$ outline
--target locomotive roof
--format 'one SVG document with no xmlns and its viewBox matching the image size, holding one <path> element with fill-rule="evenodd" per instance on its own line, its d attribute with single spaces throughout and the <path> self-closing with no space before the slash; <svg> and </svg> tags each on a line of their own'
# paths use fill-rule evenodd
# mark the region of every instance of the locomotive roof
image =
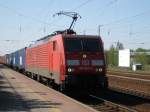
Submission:
<svg viewBox="0 0 150 112">
<path fill-rule="evenodd" d="M 101 36 L 95 35 L 63 35 L 63 37 L 72 38 L 99 38 Z"/>
<path fill-rule="evenodd" d="M 62 36 L 60 37 L 67 38 L 100 38 L 100 36 L 96 35 L 83 35 L 69 34 L 60 34 L 56 35 L 48 35 L 34 42 L 36 43 L 32 44 L 29 46 L 30 48 L 41 44 L 46 43 L 50 41 L 50 39 L 55 37 L 56 38 Z"/>
</svg>

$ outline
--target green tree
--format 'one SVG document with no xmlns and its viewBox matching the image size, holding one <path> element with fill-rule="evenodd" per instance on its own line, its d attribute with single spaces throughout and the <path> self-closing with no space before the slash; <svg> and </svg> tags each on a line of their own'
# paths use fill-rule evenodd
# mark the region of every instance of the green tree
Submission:
<svg viewBox="0 0 150 112">
<path fill-rule="evenodd" d="M 124 48 L 123 44 L 118 41 L 116 44 L 116 46 L 112 44 L 113 45 L 111 45 L 109 50 L 105 52 L 106 56 L 106 61 L 108 65 L 114 66 L 118 66 L 118 51 L 124 49 Z"/>
<path fill-rule="evenodd" d="M 137 47 L 136 52 L 147 52 L 149 50 L 141 48 L 138 48 Z"/>
<path fill-rule="evenodd" d="M 110 50 L 109 48 L 107 59 L 108 57 L 108 64 L 112 66 L 117 66 L 118 64 L 118 52 L 114 46 L 115 45 L 111 45 Z"/>
<path fill-rule="evenodd" d="M 116 50 L 120 50 L 124 49 L 124 47 L 122 43 L 118 41 L 116 45 Z"/>
<path fill-rule="evenodd" d="M 143 54 L 139 54 L 135 55 L 135 59 L 134 57 L 135 62 L 140 63 L 144 66 L 148 65 L 149 60 L 146 54 L 147 53 L 141 53 Z"/>
<path fill-rule="evenodd" d="M 144 65 L 145 65 L 149 64 L 150 60 L 149 59 L 149 55 L 148 57 L 147 52 L 149 52 L 149 49 L 138 48 L 136 49 L 137 55 L 135 57 L 135 61 L 143 64 Z M 139 54 L 139 52 L 140 52 L 140 53 Z"/>
</svg>

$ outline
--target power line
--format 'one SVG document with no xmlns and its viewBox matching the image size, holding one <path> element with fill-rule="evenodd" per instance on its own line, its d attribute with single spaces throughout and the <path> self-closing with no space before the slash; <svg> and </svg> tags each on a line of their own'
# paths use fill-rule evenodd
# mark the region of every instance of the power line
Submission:
<svg viewBox="0 0 150 112">
<path fill-rule="evenodd" d="M 44 11 L 45 13 L 45 9 L 48 8 L 48 10 L 45 15 L 45 17 L 49 15 L 49 12 L 51 8 L 55 2 L 55 0 L 48 0 L 50 1 L 46 4 L 47 6 L 42 8 L 40 12 L 39 13 L 39 14 L 43 14 Z"/>
<path fill-rule="evenodd" d="M 52 23 L 53 25 L 53 26 L 57 26 L 59 25 L 55 25 L 53 24 L 54 22 L 55 21 L 55 22 L 61 20 L 60 18 L 57 20 L 56 21 L 54 19 L 53 21 L 49 23 L 36 18 L 28 15 L 25 15 L 18 11 L 5 5 L 0 3 L 0 7 L 4 8 L 17 15 L 21 17 L 23 17 L 37 22 L 40 23 L 47 25 L 52 26 Z M 82 7 L 91 1 L 93 0 L 88 0 L 86 1 L 75 8 L 74 10 L 78 9 Z M 19 26 L 19 30 L 21 33 L 21 26 Z M 60 25 L 58 26 L 60 27 Z M 54 2 L 53 1 L 53 3 L 54 3 Z"/>
<path fill-rule="evenodd" d="M 140 13 L 130 16 L 116 20 L 108 23 L 103 24 L 102 23 L 103 27 L 109 26 L 113 26 L 112 25 L 120 23 L 124 21 L 129 21 L 130 19 L 140 17 L 149 13 L 150 13 L 150 10 L 145 10 L 147 11 L 144 11 Z M 137 35 L 135 34 L 139 33 L 137 34 L 142 33 L 142 31 L 133 33 L 131 30 L 129 34 L 130 36 L 133 35 Z M 144 26 L 144 29 L 149 27 L 150 26 L 146 26 L 145 28 Z M 114 29 L 114 28 L 113 27 L 113 29 Z M 127 34 L 127 33 L 126 32 L 126 34 Z"/>
<path fill-rule="evenodd" d="M 4 8 L 17 15 L 21 17 L 23 17 L 37 22 L 40 23 L 51 26 L 52 23 L 49 23 L 38 19 L 30 16 L 26 15 L 23 14 L 18 11 L 17 11 L 14 9 L 0 3 L 0 7 Z"/>
<path fill-rule="evenodd" d="M 106 8 L 118 2 L 118 0 L 113 0 L 109 2 L 105 5 L 105 9 Z"/>
<path fill-rule="evenodd" d="M 124 21 L 127 21 L 129 19 L 134 18 L 145 15 L 145 14 L 150 13 L 150 10 L 148 10 L 134 15 L 132 16 L 130 16 L 116 20 L 108 23 L 102 24 L 105 26 L 111 25 L 117 23 Z"/>
<path fill-rule="evenodd" d="M 104 10 L 108 7 L 118 2 L 118 0 L 113 0 L 109 2 L 104 6 L 105 7 L 98 10 L 101 10 L 102 14 L 100 15 L 104 14 L 105 11 Z"/>
<path fill-rule="evenodd" d="M 86 1 L 80 4 L 80 5 L 73 9 L 74 10 L 72 11 L 77 10 L 81 8 L 87 4 L 88 3 L 92 1 L 95 1 L 93 0 L 86 0 Z"/>
</svg>

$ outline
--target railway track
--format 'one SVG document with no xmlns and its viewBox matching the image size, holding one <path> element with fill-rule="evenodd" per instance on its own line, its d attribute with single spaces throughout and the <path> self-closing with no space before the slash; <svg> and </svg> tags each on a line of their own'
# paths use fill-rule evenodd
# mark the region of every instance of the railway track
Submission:
<svg viewBox="0 0 150 112">
<path fill-rule="evenodd" d="M 109 82 L 109 88 L 116 91 L 123 93 L 129 94 L 140 97 L 147 99 L 150 99 L 150 75 L 146 75 L 142 74 L 131 73 L 125 72 L 125 73 L 121 71 L 108 71 L 107 74 Z"/>
<path fill-rule="evenodd" d="M 67 93 L 68 94 L 64 93 L 68 96 L 74 99 L 87 105 L 100 112 L 143 112 L 144 109 L 144 112 L 150 112 L 148 111 L 150 104 L 150 99 L 146 96 L 140 96 L 144 94 L 139 94 L 131 93 L 131 91 L 127 92 L 122 92 L 125 90 L 118 90 L 118 88 L 112 89 L 111 87 L 111 89 L 99 91 L 95 91 L 90 94 L 81 93 L 80 95 L 79 91 L 76 95 L 75 92 Z M 147 110 L 147 106 L 148 104 L 148 108 Z"/>
<path fill-rule="evenodd" d="M 68 96 L 73 98 L 93 108 L 97 110 L 97 111 L 104 112 L 149 112 L 150 106 L 150 100 L 148 99 L 146 99 L 132 95 L 123 93 L 121 92 L 117 92 L 113 90 L 109 90 L 108 88 L 108 90 L 88 92 L 90 93 L 83 95 L 78 95 L 74 93 L 76 92 L 69 93 L 69 95 Z"/>
<path fill-rule="evenodd" d="M 118 87 L 112 87 L 114 86 L 108 88 L 111 90 L 113 90 L 118 92 L 127 94 L 135 96 L 146 99 L 150 100 L 150 94 L 143 91 L 139 91 L 131 89 Z"/>
<path fill-rule="evenodd" d="M 71 94 L 71 95 L 69 95 L 65 93 L 63 93 L 70 97 L 89 106 L 93 108 L 98 111 L 103 112 L 139 112 L 137 110 L 129 106 L 127 105 L 129 104 L 124 104 L 124 103 L 120 105 L 121 104 L 116 103 L 119 101 L 111 101 L 106 99 L 108 98 L 102 98 L 101 95 L 94 95 L 92 94 L 86 95 L 82 97 L 83 94 L 81 93 L 82 94 L 78 96 L 78 95 L 74 97 L 75 96 L 72 96 L 72 93 L 68 93 Z M 123 97 L 125 93 L 128 96 L 133 95 L 133 97 L 136 96 L 134 97 L 138 96 L 140 99 L 141 97 L 147 99 L 145 100 L 149 100 L 149 95 L 148 95 L 143 92 L 144 93 L 140 92 L 140 93 L 136 91 L 132 91 L 127 89 L 126 90 L 122 88 L 123 89 L 119 88 L 114 88 L 110 87 L 110 89 L 109 87 L 110 91 L 113 90 L 114 92 L 117 91 L 119 95 L 120 94 L 123 94 L 122 98 Z M 42 82 L 44 85 L 49 86 L 46 83 Z M 110 94 L 107 96 L 111 96 L 111 93 Z M 109 90 L 108 91 L 106 90 L 109 94 Z M 103 96 L 105 96 L 104 93 Z M 79 92 L 78 94 L 80 94 Z M 142 109 L 138 109 L 140 110 Z M 141 112 L 143 111 L 139 111 Z M 146 110 L 145 112 L 147 112 Z"/>
<path fill-rule="evenodd" d="M 114 75 L 123 76 L 135 78 L 145 79 L 150 80 L 150 73 L 143 73 L 139 72 L 141 73 L 137 72 L 133 72 L 121 71 L 112 71 L 108 70 L 107 73 L 109 75 Z"/>
<path fill-rule="evenodd" d="M 70 94 L 69 96 L 67 92 L 67 94 L 65 93 L 63 93 L 70 97 L 82 103 L 86 104 L 86 105 L 91 107 L 96 110 L 100 112 L 138 112 L 137 110 L 131 107 L 126 104 L 122 104 L 116 103 L 119 101 L 110 101 L 108 97 L 108 101 L 107 98 L 103 98 L 102 99 L 101 95 L 96 95 L 90 94 L 88 95 L 83 93 L 82 95 L 82 93 L 81 94 L 79 93 L 80 92 L 76 93 L 80 95 L 74 96 L 71 95 L 75 93 L 68 93 Z M 126 92 L 127 95 L 136 95 L 134 94 L 129 93 L 131 92 Z M 111 96 L 111 92 L 109 95 L 108 94 L 104 95 L 104 93 L 102 96 Z M 121 92 L 122 91 L 120 88 L 120 92 L 119 94 L 124 94 L 124 92 Z M 46 83 L 43 83 L 43 84 L 47 86 Z M 109 89 L 108 91 L 106 90 L 109 94 Z M 119 88 L 118 90 L 115 91 L 118 91 L 119 93 Z M 122 95 L 122 96 L 123 97 L 125 95 Z M 147 98 L 146 95 L 145 98 Z M 116 89 L 112 89 L 114 90 Z M 143 95 L 142 93 L 141 95 Z"/>
<path fill-rule="evenodd" d="M 123 95 L 121 95 L 121 94 L 125 94 L 120 92 L 120 98 L 115 98 L 115 96 L 108 90 L 106 94 L 104 91 L 104 93 L 100 95 L 98 94 L 89 94 L 82 97 L 76 97 L 68 95 L 69 96 L 72 98 L 74 98 L 74 99 L 79 101 L 97 110 L 97 111 L 104 112 L 137 112 L 137 109 L 132 108 L 132 107 L 127 104 L 121 103 L 117 103 L 120 102 L 126 102 L 125 100 L 131 99 L 132 98 L 128 98 L 128 97 L 124 99 L 121 99 L 125 96 Z M 106 97 L 114 97 L 113 100 L 110 98 L 112 100 L 109 100 L 109 98 L 104 98 Z M 137 101 L 139 102 L 146 102 L 142 100 L 143 101 Z M 130 101 L 135 103 L 136 101 L 134 102 L 135 101 Z M 140 110 L 143 110 L 140 108 L 139 106 Z M 144 111 L 147 112 L 149 111 Z"/>
<path fill-rule="evenodd" d="M 109 89 L 110 89 L 120 92 L 133 95 L 144 98 L 149 99 L 150 99 L 150 80 L 144 79 L 135 78 L 120 76 L 112 75 L 108 75 L 109 85 Z"/>
<path fill-rule="evenodd" d="M 111 72 L 119 72 L 123 73 L 126 72 L 124 73 L 135 74 L 139 74 L 142 75 L 140 74 L 145 75 L 150 75 L 150 73 L 149 72 L 139 71 L 135 71 L 123 70 L 119 70 L 109 69 L 106 71 Z"/>
<path fill-rule="evenodd" d="M 87 106 L 91 107 L 99 112 L 137 112 L 137 110 L 133 109 L 130 107 L 124 106 L 126 105 L 121 105 L 115 102 L 110 101 L 109 98 L 105 98 L 106 96 L 104 98 L 104 95 L 101 96 L 101 94 L 92 93 L 90 95 L 90 93 L 82 95 L 72 94 L 74 93 L 70 93 L 66 95 L 82 103 L 87 105 Z"/>
<path fill-rule="evenodd" d="M 96 102 L 102 102 L 95 105 L 96 104 L 90 104 L 88 105 L 99 111 L 106 112 L 138 112 L 136 110 L 132 109 L 129 108 L 115 103 L 108 101 L 104 99 L 91 94 L 92 95 L 88 95 L 93 99 L 98 101 Z"/>
</svg>

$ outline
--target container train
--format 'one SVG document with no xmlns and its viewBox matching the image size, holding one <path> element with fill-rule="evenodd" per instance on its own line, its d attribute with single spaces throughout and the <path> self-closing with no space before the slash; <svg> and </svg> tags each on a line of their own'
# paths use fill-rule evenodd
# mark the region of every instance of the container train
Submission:
<svg viewBox="0 0 150 112">
<path fill-rule="evenodd" d="M 106 68 L 105 61 L 103 44 L 102 40 L 100 36 L 86 35 L 77 35 L 76 33 L 69 31 L 70 32 L 66 31 L 62 32 L 58 32 L 54 35 L 49 35 L 43 38 L 38 40 L 33 44 L 29 46 L 11 53 L 4 56 L 5 64 L 11 67 L 16 70 L 23 72 L 27 75 L 29 75 L 33 78 L 39 81 L 43 81 L 42 80 L 46 81 L 49 85 L 53 86 L 57 86 L 62 90 L 66 89 L 68 87 L 73 87 L 94 88 L 100 87 L 107 88 L 108 84 L 106 74 Z"/>
<path fill-rule="evenodd" d="M 3 59 L 6 59 L 2 56 L 0 56 L 0 64 L 4 64 L 5 60 Z"/>
</svg>

